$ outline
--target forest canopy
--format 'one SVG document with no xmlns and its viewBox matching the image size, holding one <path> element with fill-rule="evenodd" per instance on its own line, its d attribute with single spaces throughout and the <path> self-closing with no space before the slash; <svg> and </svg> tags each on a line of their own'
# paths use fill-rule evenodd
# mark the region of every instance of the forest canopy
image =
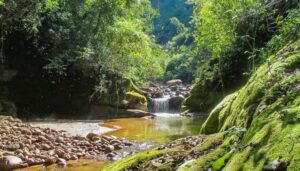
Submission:
<svg viewBox="0 0 300 171">
<path fill-rule="evenodd" d="M 25 54 L 37 55 L 43 64 L 43 68 L 49 72 L 64 76 L 68 67 L 72 64 L 83 60 L 104 70 L 112 70 L 121 73 L 138 81 L 162 76 L 165 64 L 168 57 L 161 47 L 155 43 L 154 37 L 151 35 L 153 18 L 157 15 L 155 11 L 148 0 L 132 1 L 134 0 L 120 0 L 116 1 L 106 0 L 41 0 L 30 0 L 18 1 L 2 0 L 0 9 L 1 31 L 1 35 L 2 45 L 0 50 L 2 63 L 9 63 L 11 54 L 10 52 L 12 45 L 10 44 L 12 39 L 17 39 L 17 33 L 25 36 L 24 46 L 30 47 Z"/>
</svg>

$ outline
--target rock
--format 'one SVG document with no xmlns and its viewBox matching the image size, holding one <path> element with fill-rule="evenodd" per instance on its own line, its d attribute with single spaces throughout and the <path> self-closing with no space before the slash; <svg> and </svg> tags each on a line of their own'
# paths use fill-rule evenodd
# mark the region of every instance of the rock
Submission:
<svg viewBox="0 0 300 171">
<path fill-rule="evenodd" d="M 26 147 L 23 151 L 23 155 L 28 156 L 32 155 L 28 149 Z"/>
<path fill-rule="evenodd" d="M 37 128 L 35 128 L 32 132 L 33 135 L 44 135 L 44 134 L 41 129 Z"/>
<path fill-rule="evenodd" d="M 170 111 L 174 111 L 179 112 L 181 107 L 182 102 L 184 101 L 184 97 L 180 95 L 179 96 L 171 97 L 169 100 L 169 105 Z"/>
<path fill-rule="evenodd" d="M 98 137 L 98 135 L 94 133 L 90 133 L 85 137 L 88 139 L 92 141 L 96 138 L 94 137 Z"/>
<path fill-rule="evenodd" d="M 131 113 L 129 114 L 133 117 L 141 117 L 150 116 L 154 116 L 154 114 L 141 110 L 133 109 L 127 109 L 126 112 Z"/>
<path fill-rule="evenodd" d="M 170 90 L 174 92 L 178 91 L 178 86 L 174 85 L 176 86 L 170 86 Z"/>
<path fill-rule="evenodd" d="M 149 85 L 149 87 L 158 87 L 158 85 L 154 84 L 156 83 L 150 82 Z"/>
<path fill-rule="evenodd" d="M 41 146 L 42 150 L 48 150 L 52 149 L 50 145 L 46 144 L 42 144 Z"/>
<path fill-rule="evenodd" d="M 65 142 L 64 141 L 64 138 L 62 137 L 58 137 L 56 140 L 56 142 L 61 143 Z"/>
<path fill-rule="evenodd" d="M 16 151 L 14 150 L 20 149 L 20 144 L 16 143 L 18 144 L 12 144 L 8 146 L 7 145 L 7 149 L 11 151 Z"/>
<path fill-rule="evenodd" d="M 114 148 L 115 147 L 111 145 L 107 145 L 105 148 L 105 153 L 109 153 L 115 150 Z"/>
<path fill-rule="evenodd" d="M 71 155 L 67 153 L 65 153 L 63 157 L 64 159 L 68 161 L 69 160 L 71 159 Z"/>
<path fill-rule="evenodd" d="M 115 150 L 120 150 L 124 148 L 119 144 L 112 144 Z"/>
<path fill-rule="evenodd" d="M 158 89 L 157 90 L 151 93 L 151 97 L 154 98 L 160 98 L 164 96 L 164 90 Z"/>
<path fill-rule="evenodd" d="M 37 141 L 40 142 L 48 141 L 48 139 L 43 136 L 38 136 Z"/>
<path fill-rule="evenodd" d="M 57 161 L 57 165 L 64 167 L 68 166 L 67 165 L 67 164 L 66 160 L 62 158 L 58 158 Z"/>
<path fill-rule="evenodd" d="M 178 79 L 174 79 L 174 80 L 167 81 L 166 84 L 168 86 L 181 85 L 182 84 L 182 80 Z"/>
<path fill-rule="evenodd" d="M 28 158 L 26 161 L 27 164 L 28 162 L 28 165 L 33 165 L 37 163 L 33 158 Z"/>
<path fill-rule="evenodd" d="M 78 159 L 77 155 L 71 155 L 70 161 L 71 160 L 78 160 Z"/>
<path fill-rule="evenodd" d="M 55 150 L 55 154 L 57 154 L 60 158 L 61 156 L 61 158 L 65 156 L 65 151 L 64 151 L 61 149 L 57 149 Z"/>
<path fill-rule="evenodd" d="M 32 135 L 32 131 L 31 133 L 30 129 L 26 128 L 20 128 L 21 133 L 24 134 L 28 135 Z"/>
<path fill-rule="evenodd" d="M 131 92 L 127 92 L 126 95 L 126 100 L 128 101 L 128 105 L 127 108 L 130 108 L 142 110 L 146 111 L 147 109 L 147 98 L 143 95 L 139 93 L 132 91 Z"/>
<path fill-rule="evenodd" d="M 24 166 L 24 162 L 19 157 L 13 156 L 6 156 L 1 158 L 0 159 L 0 170 L 11 170 L 19 168 Z"/>
<path fill-rule="evenodd" d="M 111 145 L 116 144 L 121 144 L 121 141 L 116 139 L 115 139 L 111 141 L 110 142 Z"/>
<path fill-rule="evenodd" d="M 51 158 L 47 158 L 45 161 L 46 166 L 47 165 L 51 165 L 57 162 L 57 159 L 54 157 L 49 157 Z"/>
</svg>

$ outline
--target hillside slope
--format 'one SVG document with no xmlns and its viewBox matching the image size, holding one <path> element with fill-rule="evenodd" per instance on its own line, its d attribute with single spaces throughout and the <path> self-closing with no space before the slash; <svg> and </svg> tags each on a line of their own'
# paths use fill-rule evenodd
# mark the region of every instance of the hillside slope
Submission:
<svg viewBox="0 0 300 171">
<path fill-rule="evenodd" d="M 245 86 L 238 91 L 228 96 L 211 112 L 209 117 L 202 127 L 201 132 L 208 135 L 204 137 L 202 142 L 196 146 L 188 149 L 177 146 L 168 146 L 162 149 L 157 148 L 122 160 L 107 167 L 107 170 L 128 170 L 141 167 L 145 170 L 206 170 L 210 168 L 214 170 L 226 170 L 230 171 L 241 170 L 300 170 L 300 75 L 300 40 L 294 43 L 283 48 L 276 55 L 269 57 L 270 60 L 263 65 L 254 73 Z M 184 160 L 177 161 L 175 156 L 179 156 L 184 158 Z M 173 158 L 168 160 L 169 156 L 173 156 Z"/>
<path fill-rule="evenodd" d="M 295 170 L 300 169 L 300 146 L 299 142 L 300 130 L 300 60 L 300 41 L 288 46 L 281 50 L 266 63 L 258 69 L 245 86 L 240 90 L 226 97 L 211 113 L 209 117 L 202 127 L 201 132 L 207 134 L 221 132 L 233 128 L 238 132 L 246 128 L 247 130 L 241 138 L 239 145 L 230 147 L 236 151 L 226 164 L 223 170 L 267 170 L 272 167 L 280 168 L 290 170 Z M 199 165 L 195 163 L 185 167 L 197 168 Z M 198 159 L 197 162 L 202 161 Z"/>
</svg>

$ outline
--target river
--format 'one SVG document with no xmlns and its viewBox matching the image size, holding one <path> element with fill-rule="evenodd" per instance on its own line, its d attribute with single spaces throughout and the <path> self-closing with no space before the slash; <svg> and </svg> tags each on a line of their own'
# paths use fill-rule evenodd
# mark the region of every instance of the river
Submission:
<svg viewBox="0 0 300 171">
<path fill-rule="evenodd" d="M 187 136 L 199 134 L 200 128 L 206 117 L 191 118 L 183 117 L 175 113 L 168 113 L 168 105 L 166 105 L 166 98 L 155 100 L 155 106 L 156 116 L 154 119 L 138 118 L 128 118 L 104 120 L 61 120 L 63 119 L 55 120 L 39 121 L 29 122 L 33 125 L 46 128 L 46 127 L 59 130 L 64 130 L 73 135 L 79 134 L 85 136 L 91 132 L 99 134 L 114 136 L 127 139 L 136 142 L 137 146 L 134 146 L 130 149 L 123 149 L 125 153 L 142 151 L 150 148 L 154 145 L 157 145 L 165 143 Z M 111 163 L 113 161 L 107 161 L 102 159 L 94 160 L 80 160 L 76 161 L 69 161 L 67 167 L 63 168 L 53 165 L 46 167 L 41 165 L 29 167 L 21 170 L 24 171 L 89 171 L 98 170 Z"/>
<path fill-rule="evenodd" d="M 129 139 L 140 144 L 140 149 L 146 149 L 154 145 L 163 144 L 182 137 L 198 134 L 201 126 L 205 118 L 194 119 L 182 117 L 178 114 L 156 113 L 157 117 L 153 119 L 135 118 L 113 119 L 114 120 L 98 121 L 90 120 L 86 121 L 78 120 L 59 120 L 47 121 L 30 122 L 34 125 L 44 127 L 48 127 L 60 130 L 65 130 L 71 134 L 78 134 L 85 135 L 90 132 L 100 133 L 107 135 L 112 135 Z M 68 162 L 68 167 L 63 168 L 53 165 L 47 167 L 40 165 L 22 169 L 24 171 L 87 171 L 98 170 L 110 162 L 103 160 L 80 160 L 76 161 L 72 161 Z M 134 148 L 129 150 L 135 150 Z"/>
</svg>

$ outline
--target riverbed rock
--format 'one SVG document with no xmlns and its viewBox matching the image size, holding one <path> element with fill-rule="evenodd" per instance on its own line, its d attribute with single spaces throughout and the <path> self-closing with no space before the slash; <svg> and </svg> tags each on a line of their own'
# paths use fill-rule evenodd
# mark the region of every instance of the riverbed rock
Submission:
<svg viewBox="0 0 300 171">
<path fill-rule="evenodd" d="M 58 160 L 54 157 L 50 157 L 45 160 L 45 165 L 51 165 L 56 163 L 57 161 Z"/>
<path fill-rule="evenodd" d="M 89 140 L 94 141 L 97 136 L 98 138 L 98 135 L 94 133 L 90 133 L 86 136 Z"/>
<path fill-rule="evenodd" d="M 158 85 L 152 82 L 150 82 L 149 85 L 149 87 L 160 87 Z"/>
<path fill-rule="evenodd" d="M 115 147 L 111 145 L 107 145 L 105 148 L 105 153 L 109 153 L 115 150 L 114 148 Z"/>
<path fill-rule="evenodd" d="M 128 101 L 128 105 L 127 108 L 137 109 L 146 111 L 147 109 L 147 100 L 145 96 L 139 93 L 132 91 L 131 92 L 127 92 L 126 95 L 126 100 Z"/>
<path fill-rule="evenodd" d="M 67 166 L 65 161 L 72 160 L 76 160 L 80 158 L 88 158 L 95 159 L 97 156 L 109 153 L 117 153 L 114 151 L 121 149 L 126 146 L 129 146 L 127 140 L 119 139 L 113 136 L 100 136 L 94 133 L 89 133 L 87 137 L 77 136 L 72 136 L 64 131 L 57 131 L 47 128 L 35 127 L 29 124 L 25 124 L 13 118 L 9 117 L 0 121 L 0 171 L 5 170 L 9 170 L 23 167 L 29 165 L 34 165 L 41 164 L 50 165 L 56 163 L 61 166 Z"/>
<path fill-rule="evenodd" d="M 50 145 L 46 144 L 42 144 L 41 147 L 42 150 L 48 150 L 52 149 Z"/>
<path fill-rule="evenodd" d="M 169 101 L 169 107 L 170 111 L 178 111 L 179 113 L 181 106 L 182 102 L 184 101 L 184 97 L 181 95 L 177 96 L 175 96 L 170 98 Z"/>
<path fill-rule="evenodd" d="M 67 165 L 67 164 L 66 160 L 62 158 L 58 158 L 57 161 L 57 165 L 62 167 L 66 167 Z"/>
<path fill-rule="evenodd" d="M 168 86 L 181 85 L 182 84 L 182 80 L 178 79 L 173 79 L 175 80 L 170 80 L 166 82 L 167 87 Z"/>
<path fill-rule="evenodd" d="M 141 110 L 132 109 L 129 109 L 125 111 L 129 113 L 131 113 L 129 114 L 133 117 L 141 117 L 150 116 L 154 116 L 154 114 L 152 114 L 152 113 Z"/>
<path fill-rule="evenodd" d="M 164 90 L 159 88 L 157 89 L 155 89 L 155 90 L 151 92 L 151 97 L 154 98 L 160 98 L 164 96 Z"/>
<path fill-rule="evenodd" d="M 0 170 L 11 170 L 22 167 L 24 166 L 24 162 L 19 157 L 13 156 L 6 156 L 1 158 L 0 159 Z"/>
</svg>

